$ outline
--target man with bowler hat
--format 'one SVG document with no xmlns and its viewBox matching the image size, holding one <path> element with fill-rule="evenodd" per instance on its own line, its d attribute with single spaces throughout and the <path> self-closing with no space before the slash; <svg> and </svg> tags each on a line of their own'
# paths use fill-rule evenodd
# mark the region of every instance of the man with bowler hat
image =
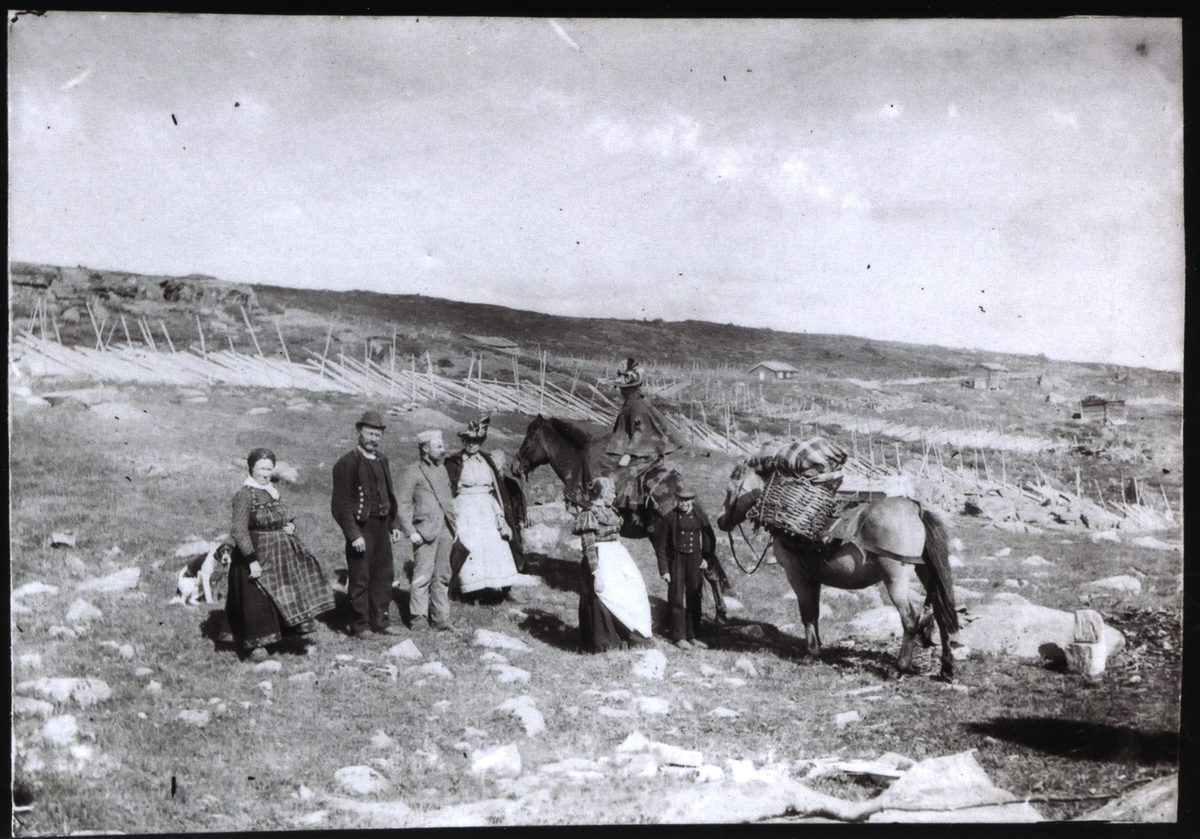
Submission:
<svg viewBox="0 0 1200 839">
<path fill-rule="evenodd" d="M 414 566 L 410 590 L 411 629 L 419 631 L 432 627 L 441 630 L 452 630 L 448 592 L 451 575 L 450 555 L 455 536 L 455 507 L 449 478 L 444 463 L 445 447 L 441 432 L 436 429 L 418 433 L 419 459 L 405 470 L 398 486 L 399 525 L 413 544 Z"/>
<path fill-rule="evenodd" d="M 715 559 L 715 534 L 707 516 L 695 503 L 695 492 L 681 487 L 676 492 L 677 506 L 666 515 L 653 535 L 661 578 L 668 584 L 668 601 L 670 613 L 669 637 L 680 649 L 707 648 L 706 644 L 697 637 L 701 626 L 703 586 L 710 559 Z"/>
<path fill-rule="evenodd" d="M 353 615 L 350 634 L 360 638 L 368 629 L 383 636 L 398 634 L 390 625 L 389 610 L 394 579 L 392 543 L 402 538 L 396 523 L 398 506 L 392 483 L 388 461 L 378 447 L 385 425 L 379 412 L 367 410 L 356 424 L 358 445 L 339 459 L 333 468 L 333 484 L 331 510 L 345 537 L 349 593 Z"/>
</svg>

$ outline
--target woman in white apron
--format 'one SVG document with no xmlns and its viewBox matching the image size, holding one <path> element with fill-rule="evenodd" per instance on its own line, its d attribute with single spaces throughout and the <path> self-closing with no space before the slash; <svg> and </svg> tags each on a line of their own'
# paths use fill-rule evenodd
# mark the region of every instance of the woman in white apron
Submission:
<svg viewBox="0 0 1200 839">
<path fill-rule="evenodd" d="M 464 440 L 464 449 L 458 456 L 457 494 L 455 500 L 457 516 L 457 538 L 469 553 L 457 574 L 459 591 L 464 594 L 486 590 L 501 590 L 527 582 L 517 570 L 508 540 L 512 538 L 512 530 L 497 499 L 497 469 L 480 447 L 487 434 L 487 419 L 479 423 L 471 423 L 467 430 L 458 434 Z"/>
<path fill-rule="evenodd" d="M 589 487 L 593 499 L 591 507 L 578 514 L 572 532 L 581 536 L 583 555 L 581 566 L 582 589 L 579 610 L 579 618 L 582 649 L 587 652 L 599 652 L 648 642 L 651 636 L 651 611 L 644 580 L 634 561 L 619 539 L 620 517 L 612 505 L 616 493 L 613 481 L 600 476 Z"/>
</svg>

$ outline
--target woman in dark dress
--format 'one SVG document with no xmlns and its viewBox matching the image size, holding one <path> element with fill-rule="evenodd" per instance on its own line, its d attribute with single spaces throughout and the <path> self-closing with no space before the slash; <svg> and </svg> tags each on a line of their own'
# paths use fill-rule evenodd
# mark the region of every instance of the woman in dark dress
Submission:
<svg viewBox="0 0 1200 839">
<path fill-rule="evenodd" d="M 271 480 L 276 460 L 274 452 L 256 447 L 247 458 L 250 475 L 233 497 L 231 535 L 236 545 L 230 565 L 226 611 L 231 632 L 227 639 L 241 644 L 252 663 L 267 659 L 266 646 L 281 641 L 284 633 L 305 635 L 316 629 L 315 617 L 334 608 L 333 592 L 320 565 L 295 536 L 295 525 Z"/>
<path fill-rule="evenodd" d="M 611 649 L 648 644 L 651 635 L 650 608 L 643 578 L 632 558 L 619 540 L 620 516 L 612 505 L 616 489 L 610 479 L 601 476 L 592 482 L 590 489 L 593 501 L 576 519 L 572 532 L 581 536 L 583 551 L 581 566 L 582 589 L 579 610 L 579 620 L 582 649 L 587 652 L 603 652 Z"/>
</svg>

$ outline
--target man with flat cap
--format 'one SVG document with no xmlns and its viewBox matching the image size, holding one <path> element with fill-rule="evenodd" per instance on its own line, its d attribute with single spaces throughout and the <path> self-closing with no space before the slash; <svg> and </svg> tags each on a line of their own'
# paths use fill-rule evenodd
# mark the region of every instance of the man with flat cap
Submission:
<svg viewBox="0 0 1200 839">
<path fill-rule="evenodd" d="M 390 625 L 389 611 L 394 578 L 392 543 L 402 538 L 396 522 L 398 507 L 387 459 L 378 448 L 385 426 L 381 414 L 368 409 L 356 424 L 358 445 L 339 459 L 333 468 L 333 484 L 331 510 L 345 537 L 348 574 L 348 588 L 353 616 L 349 633 L 360 638 L 368 630 L 385 635 L 398 634 Z"/>
<path fill-rule="evenodd" d="M 440 430 L 429 430 L 418 433 L 419 459 L 404 471 L 398 491 L 399 525 L 413 544 L 414 566 L 410 590 L 411 627 L 415 632 L 427 629 L 453 630 L 450 620 L 449 587 L 451 576 L 450 556 L 455 537 L 455 507 L 450 482 L 444 462 L 445 446 Z"/>
<path fill-rule="evenodd" d="M 653 535 L 661 578 L 668 584 L 668 600 L 670 616 L 669 637 L 680 649 L 707 648 L 706 644 L 698 638 L 701 623 L 703 586 L 710 559 L 715 561 L 715 534 L 707 516 L 695 503 L 695 493 L 681 486 L 676 492 L 677 504 L 663 519 Z"/>
</svg>

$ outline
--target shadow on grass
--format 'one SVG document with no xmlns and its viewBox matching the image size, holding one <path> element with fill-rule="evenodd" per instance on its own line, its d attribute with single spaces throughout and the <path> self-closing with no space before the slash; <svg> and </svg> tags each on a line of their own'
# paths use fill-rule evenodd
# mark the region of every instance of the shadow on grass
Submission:
<svg viewBox="0 0 1200 839">
<path fill-rule="evenodd" d="M 1023 745 L 1047 754 L 1081 760 L 1106 761 L 1112 760 L 1134 762 L 1144 765 L 1175 762 L 1178 758 L 1178 734 L 1170 731 L 1140 731 L 1130 727 L 1055 718 L 1011 718 L 999 717 L 986 722 L 968 723 L 967 728 L 972 732 Z"/>
<path fill-rule="evenodd" d="M 832 646 L 824 646 L 819 659 L 808 656 L 806 639 L 781 631 L 771 623 L 728 617 L 723 625 L 706 618 L 700 636 L 713 649 L 739 652 L 769 652 L 782 659 L 799 663 L 845 668 L 870 672 L 882 678 L 889 678 L 895 675 L 895 657 L 883 651 Z M 663 620 L 662 627 L 666 627 L 666 603 L 662 602 Z"/>
<path fill-rule="evenodd" d="M 577 594 L 582 593 L 582 584 L 579 559 L 566 560 L 535 553 L 528 553 L 523 573 L 541 577 L 550 588 Z"/>
<path fill-rule="evenodd" d="M 580 649 L 580 636 L 579 627 L 567 623 L 556 615 L 537 608 L 525 608 L 526 616 L 517 626 L 527 632 L 533 637 L 557 649 L 578 653 Z"/>
</svg>

